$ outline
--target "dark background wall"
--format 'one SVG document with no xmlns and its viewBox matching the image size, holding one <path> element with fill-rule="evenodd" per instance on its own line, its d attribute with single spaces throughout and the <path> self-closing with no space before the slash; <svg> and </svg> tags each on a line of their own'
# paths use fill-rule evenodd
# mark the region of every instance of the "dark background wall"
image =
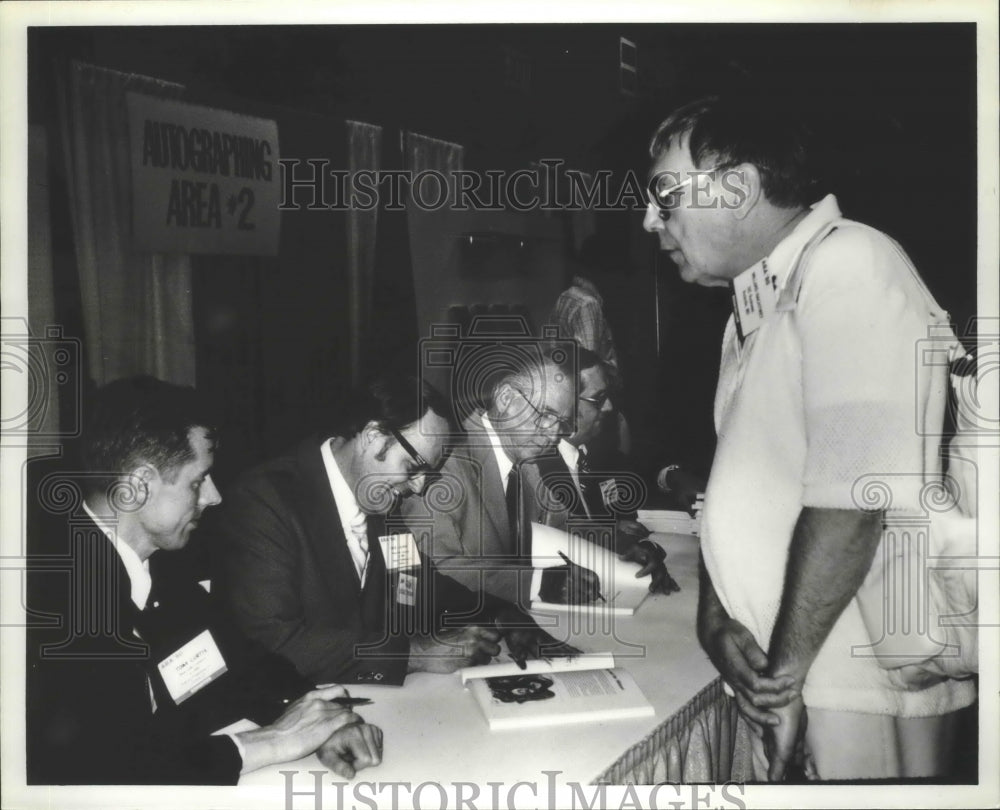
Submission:
<svg viewBox="0 0 1000 810">
<path fill-rule="evenodd" d="M 705 92 L 758 85 L 785 96 L 808 116 L 822 136 L 825 176 L 846 214 L 880 227 L 901 241 L 961 330 L 975 312 L 976 242 L 975 28 L 971 25 L 780 25 L 597 25 L 196 27 L 33 29 L 29 36 L 29 119 L 50 130 L 50 144 L 57 144 L 51 81 L 58 61 L 69 57 L 184 83 L 196 99 L 279 120 L 283 156 L 322 157 L 345 167 L 344 119 L 383 125 L 387 150 L 404 129 L 464 145 L 466 169 L 519 169 L 543 158 L 559 158 L 575 169 L 646 173 L 648 134 L 673 107 Z M 219 398 L 232 430 L 225 475 L 286 445 L 316 421 L 346 383 L 346 324 L 334 316 L 345 279 L 342 217 L 325 211 L 284 214 L 280 256 L 270 259 L 195 256 L 194 302 L 197 325 L 199 384 Z M 597 212 L 593 226 L 616 258 L 598 278 L 623 360 L 627 408 L 648 466 L 677 458 L 706 468 L 712 451 L 711 403 L 727 301 L 715 292 L 685 285 L 641 228 L 641 211 Z M 448 211 L 411 225 L 408 251 L 413 275 L 399 282 L 396 305 L 412 310 L 402 328 L 412 342 L 456 304 L 495 302 L 522 304 L 538 327 L 574 265 L 572 230 L 562 214 L 488 214 L 475 222 Z M 476 274 L 458 245 L 469 228 L 527 237 L 519 271 L 498 279 Z M 51 230 L 62 323 L 79 331 L 68 214 L 59 204 L 59 161 L 52 160 Z M 620 92 L 619 39 L 622 35 L 637 43 L 638 69 L 635 94 Z"/>
</svg>

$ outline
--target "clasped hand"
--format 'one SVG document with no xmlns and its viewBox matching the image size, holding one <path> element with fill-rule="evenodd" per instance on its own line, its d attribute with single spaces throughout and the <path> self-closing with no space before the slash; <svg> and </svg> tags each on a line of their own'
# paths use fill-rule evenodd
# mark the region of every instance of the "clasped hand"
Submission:
<svg viewBox="0 0 1000 810">
<path fill-rule="evenodd" d="M 713 663 L 734 692 L 739 710 L 749 719 L 762 726 L 765 751 L 769 762 L 769 781 L 783 781 L 792 762 L 803 762 L 806 776 L 815 777 L 813 764 L 804 754 L 804 737 L 806 725 L 806 713 L 797 681 L 792 675 L 771 676 L 768 672 L 769 662 L 766 654 L 747 627 L 730 617 L 718 621 L 703 637 L 703 643 Z"/>
<path fill-rule="evenodd" d="M 334 698 L 347 696 L 346 690 L 339 686 L 331 686 L 309 692 L 290 704 L 283 714 L 272 725 L 237 734 L 244 748 L 243 774 L 270 764 L 296 760 L 315 751 L 326 766 L 345 778 L 352 778 L 359 769 L 380 763 L 382 754 L 382 733 L 380 729 L 365 723 L 359 715 L 330 701 Z"/>
</svg>

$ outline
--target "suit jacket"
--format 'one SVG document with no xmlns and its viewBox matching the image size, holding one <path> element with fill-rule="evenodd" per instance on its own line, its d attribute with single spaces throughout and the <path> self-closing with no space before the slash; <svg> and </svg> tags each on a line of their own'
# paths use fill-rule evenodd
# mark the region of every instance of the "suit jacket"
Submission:
<svg viewBox="0 0 1000 810">
<path fill-rule="evenodd" d="M 562 455 L 555 450 L 538 458 L 535 462 L 540 477 L 539 522 L 565 530 L 574 522 L 600 521 L 605 522 L 621 519 L 634 519 L 645 495 L 645 486 L 641 478 L 630 471 L 623 456 L 588 456 L 590 470 L 586 473 L 577 472 L 583 490 L 581 494 Z"/>
<path fill-rule="evenodd" d="M 29 529 L 27 668 L 26 713 L 28 782 L 39 784 L 236 784 L 243 763 L 230 737 L 210 737 L 211 732 L 244 716 L 268 724 L 282 709 L 282 699 L 298 697 L 308 686 L 286 663 L 247 644 L 212 606 L 210 596 L 195 582 L 157 580 L 152 564 L 153 584 L 146 610 L 140 612 L 131 600 L 129 579 L 121 559 L 99 527 L 83 513 Z M 206 628 L 211 631 L 229 671 L 178 706 L 169 695 L 156 664 Z M 156 696 L 157 711 L 152 710 L 150 687 Z"/>
<path fill-rule="evenodd" d="M 291 661 L 300 672 L 316 684 L 347 681 L 401 684 L 405 678 L 410 644 L 401 627 L 390 628 L 387 616 L 391 609 L 385 566 L 377 539 L 370 539 L 366 587 L 362 588 L 349 551 L 320 450 L 321 440 L 316 436 L 302 443 L 291 453 L 247 472 L 226 495 L 210 525 L 215 529 L 213 583 L 235 622 L 246 635 Z"/>
<path fill-rule="evenodd" d="M 463 424 L 467 434 L 447 457 L 437 478 L 420 499 L 411 498 L 404 502 L 402 512 L 408 526 L 415 536 L 422 553 L 431 557 L 439 571 L 474 591 L 482 591 L 525 607 L 529 604 L 531 572 L 530 566 L 525 566 L 508 516 L 504 487 L 495 455 L 479 415 L 472 415 Z M 524 520 L 537 520 L 539 511 L 535 497 L 539 482 L 539 473 L 535 465 L 525 464 L 522 470 L 522 483 Z"/>
</svg>

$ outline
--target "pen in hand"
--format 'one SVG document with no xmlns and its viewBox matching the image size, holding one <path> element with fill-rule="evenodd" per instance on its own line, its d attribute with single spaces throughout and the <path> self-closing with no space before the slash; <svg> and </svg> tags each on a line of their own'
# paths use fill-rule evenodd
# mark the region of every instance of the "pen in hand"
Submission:
<svg viewBox="0 0 1000 810">
<path fill-rule="evenodd" d="M 567 565 L 572 566 L 579 567 L 568 558 L 562 551 L 558 551 L 559 555 Z M 607 601 L 603 595 L 598 590 L 596 595 L 601 601 L 606 603 Z"/>
<path fill-rule="evenodd" d="M 328 699 L 327 702 L 332 703 L 345 708 L 351 708 L 355 706 L 368 705 L 373 703 L 372 699 L 361 697 L 352 697 L 348 694 Z M 282 704 L 288 704 L 292 702 L 288 697 L 282 700 Z"/>
<path fill-rule="evenodd" d="M 370 698 L 354 697 L 347 695 L 346 696 L 331 698 L 328 702 L 336 704 L 340 706 L 349 708 L 351 707 L 371 704 L 373 702 Z"/>
</svg>

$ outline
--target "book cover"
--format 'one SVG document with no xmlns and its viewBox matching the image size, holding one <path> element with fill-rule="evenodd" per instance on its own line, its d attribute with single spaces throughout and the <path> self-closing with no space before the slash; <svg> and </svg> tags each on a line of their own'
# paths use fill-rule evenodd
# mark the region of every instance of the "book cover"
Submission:
<svg viewBox="0 0 1000 810">
<path fill-rule="evenodd" d="M 461 678 L 476 700 L 492 731 L 595 722 L 604 722 L 654 716 L 656 712 L 626 669 L 613 667 L 613 656 L 581 656 L 575 659 L 530 662 L 524 671 L 513 664 L 494 665 L 463 670 Z"/>
<path fill-rule="evenodd" d="M 696 511 L 693 517 L 684 511 L 666 510 L 638 510 L 637 521 L 641 523 L 654 532 L 685 534 L 700 536 L 701 522 L 700 518 L 702 501 L 700 499 L 695 506 Z"/>
</svg>

